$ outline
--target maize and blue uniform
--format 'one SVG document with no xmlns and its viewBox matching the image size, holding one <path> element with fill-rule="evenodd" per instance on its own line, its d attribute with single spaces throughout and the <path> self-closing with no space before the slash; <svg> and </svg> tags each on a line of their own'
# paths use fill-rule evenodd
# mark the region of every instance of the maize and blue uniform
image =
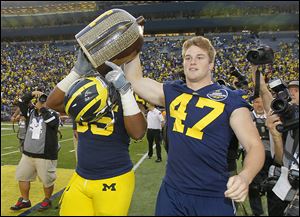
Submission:
<svg viewBox="0 0 300 217">
<path fill-rule="evenodd" d="M 128 148 L 130 140 L 124 125 L 123 112 L 120 100 L 114 111 L 114 115 L 115 123 L 112 123 L 113 118 L 111 112 L 103 117 L 96 123 L 89 124 L 87 123 L 77 124 L 78 140 L 78 161 L 76 170 L 63 195 L 61 201 L 61 206 L 60 215 L 127 215 L 134 189 L 135 181 L 132 162 L 131 162 Z"/>
<path fill-rule="evenodd" d="M 207 86 L 195 91 L 187 87 L 183 81 L 166 82 L 163 87 L 165 99 L 167 122 L 168 128 L 167 135 L 169 143 L 168 158 L 166 174 L 163 180 L 157 200 L 156 209 L 156 215 L 234 215 L 235 210 L 232 200 L 225 198 L 226 185 L 229 177 L 227 159 L 227 153 L 229 144 L 233 134 L 229 121 L 232 112 L 236 109 L 242 107 L 250 107 L 248 103 L 242 98 L 240 92 L 231 90 L 216 83 Z"/>
</svg>

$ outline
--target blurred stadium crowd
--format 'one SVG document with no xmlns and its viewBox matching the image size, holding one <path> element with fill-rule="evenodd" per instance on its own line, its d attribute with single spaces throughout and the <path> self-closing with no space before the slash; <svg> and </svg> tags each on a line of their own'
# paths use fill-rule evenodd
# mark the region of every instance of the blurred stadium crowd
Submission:
<svg viewBox="0 0 300 217">
<path fill-rule="evenodd" d="M 1 120 L 9 119 L 16 105 L 18 99 L 20 95 L 27 91 L 40 90 L 44 92 L 49 93 L 54 87 L 64 76 L 68 74 L 76 59 L 76 49 L 77 45 L 74 41 L 54 42 L 26 42 L 22 43 L 6 42 L 1 42 Z M 247 92 L 248 97 L 253 94 L 253 84 L 251 81 L 249 68 L 250 64 L 246 59 L 246 55 L 249 50 L 257 48 L 258 44 L 265 43 L 254 34 L 245 34 L 235 35 L 235 33 L 230 33 L 227 38 L 213 35 L 207 35 L 212 41 L 217 51 L 214 73 L 215 80 L 221 79 L 230 84 L 233 85 L 236 79 L 230 72 L 230 67 L 235 66 L 241 72 L 247 76 L 249 83 L 247 87 L 243 87 Z M 177 79 L 181 78 L 183 71 L 182 65 L 181 48 L 183 43 L 186 38 L 182 37 L 151 37 L 145 39 L 141 57 L 144 76 L 152 78 L 160 82 Z M 281 78 L 286 82 L 299 79 L 299 32 L 298 36 L 291 40 L 278 39 L 274 35 L 272 48 L 275 52 L 275 58 L 273 64 L 265 65 L 261 65 L 259 68 L 265 76 L 267 81 L 277 78 Z"/>
</svg>

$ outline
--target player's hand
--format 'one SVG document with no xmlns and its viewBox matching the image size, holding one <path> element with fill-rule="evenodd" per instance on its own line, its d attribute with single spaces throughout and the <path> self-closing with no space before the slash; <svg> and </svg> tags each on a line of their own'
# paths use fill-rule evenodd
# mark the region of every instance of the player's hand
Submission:
<svg viewBox="0 0 300 217">
<path fill-rule="evenodd" d="M 227 197 L 235 201 L 236 202 L 241 202 L 245 201 L 246 197 L 247 197 L 249 188 L 249 184 L 245 178 L 243 176 L 239 175 L 235 175 L 235 176 L 230 177 L 227 183 L 227 189 L 224 194 L 225 194 L 225 197 Z"/>
<path fill-rule="evenodd" d="M 85 76 L 87 75 L 96 73 L 96 72 L 92 65 L 85 55 L 81 48 L 80 48 L 78 52 L 77 59 L 75 64 L 73 68 L 71 69 L 74 71 L 79 75 L 81 76 Z"/>
<path fill-rule="evenodd" d="M 123 95 L 129 90 L 131 86 L 130 82 L 126 80 L 123 70 L 117 65 L 112 62 L 106 61 L 105 60 L 105 64 L 113 69 L 112 71 L 108 72 L 105 76 L 106 79 L 113 84 L 116 89 Z"/>
</svg>

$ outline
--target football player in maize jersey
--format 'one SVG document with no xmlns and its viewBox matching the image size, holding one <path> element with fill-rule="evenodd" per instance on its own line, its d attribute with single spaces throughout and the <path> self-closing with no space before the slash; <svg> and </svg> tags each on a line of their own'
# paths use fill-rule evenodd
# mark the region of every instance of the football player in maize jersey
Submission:
<svg viewBox="0 0 300 217">
<path fill-rule="evenodd" d="M 77 154 L 78 160 L 75 173 L 66 188 L 61 200 L 61 204 L 60 215 L 80 216 L 106 215 L 127 215 L 134 189 L 135 183 L 133 168 L 128 149 L 130 138 L 139 139 L 143 137 L 145 133 L 147 125 L 145 118 L 140 111 L 134 97 L 128 81 L 125 86 L 118 86 L 113 77 L 107 77 L 107 81 L 97 73 L 98 76 L 94 77 L 88 76 L 91 72 L 95 73 L 90 63 L 80 49 L 77 61 L 68 76 L 59 82 L 50 95 L 46 105 L 61 112 L 65 111 L 77 122 L 78 142 L 78 150 Z M 109 83 L 115 85 L 115 92 L 111 91 L 112 86 L 109 87 Z M 101 111 L 96 112 L 94 108 L 98 106 Z M 113 94 L 119 94 L 120 96 L 113 96 Z M 86 76 L 78 80 L 80 76 Z"/>
<path fill-rule="evenodd" d="M 130 81 L 135 92 L 144 99 L 155 105 L 166 106 L 167 134 L 169 143 L 167 169 L 158 195 L 155 214 L 159 216 L 193 215 L 198 216 L 203 215 L 207 216 L 214 215 L 235 215 L 234 201 L 243 202 L 247 196 L 249 184 L 262 167 L 264 160 L 264 148 L 256 128 L 253 124 L 250 115 L 247 102 L 235 91 L 224 88 L 216 83 L 212 83 L 211 74 L 214 66 L 215 50 L 208 39 L 198 36 L 187 40 L 183 46 L 183 65 L 186 82 L 180 81 L 167 82 L 163 84 L 142 76 L 139 55 L 124 67 L 126 78 Z M 244 166 L 239 174 L 229 178 L 226 158 L 228 147 L 234 131 L 247 153 Z M 107 63 L 113 68 L 115 73 L 123 73 L 121 68 L 112 63 Z"/>
</svg>

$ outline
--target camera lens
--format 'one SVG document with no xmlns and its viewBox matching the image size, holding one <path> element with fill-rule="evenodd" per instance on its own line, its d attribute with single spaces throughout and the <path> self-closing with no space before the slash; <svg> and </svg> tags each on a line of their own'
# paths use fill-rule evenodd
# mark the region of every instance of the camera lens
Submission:
<svg viewBox="0 0 300 217">
<path fill-rule="evenodd" d="M 282 99 L 276 99 L 272 101 L 271 106 L 272 110 L 276 113 L 278 113 L 276 114 L 282 113 L 286 110 L 288 106 L 288 102 Z"/>
<path fill-rule="evenodd" d="M 259 55 L 259 53 L 257 52 L 252 52 L 251 55 L 252 60 L 253 59 L 257 59 Z"/>
<path fill-rule="evenodd" d="M 281 133 L 284 131 L 284 126 L 282 124 L 278 124 L 276 127 L 277 131 Z"/>
<path fill-rule="evenodd" d="M 39 98 L 39 102 L 43 103 L 46 102 L 47 98 L 47 95 L 45 94 L 41 95 Z"/>
<path fill-rule="evenodd" d="M 250 50 L 247 55 L 246 58 L 249 62 L 253 63 L 253 61 L 254 61 L 258 58 L 259 54 L 259 52 L 254 50 Z"/>
</svg>

